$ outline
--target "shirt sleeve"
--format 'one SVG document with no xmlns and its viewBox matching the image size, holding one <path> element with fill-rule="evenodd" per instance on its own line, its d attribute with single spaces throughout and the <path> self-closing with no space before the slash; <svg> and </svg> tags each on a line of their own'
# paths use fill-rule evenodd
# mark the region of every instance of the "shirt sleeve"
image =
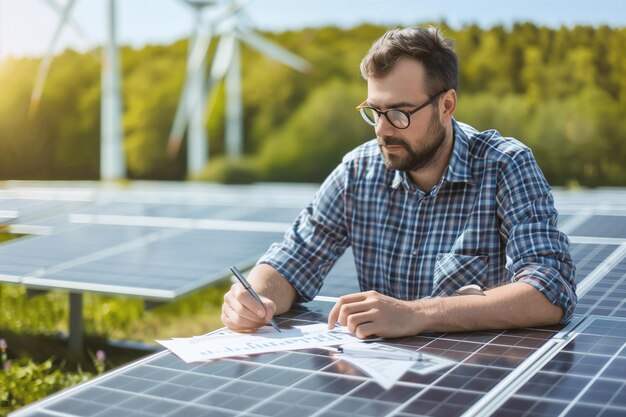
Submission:
<svg viewBox="0 0 626 417">
<path fill-rule="evenodd" d="M 345 195 L 344 190 L 345 168 L 342 163 L 334 170 L 324 182 L 312 200 L 296 219 L 290 228 L 285 234 L 282 242 L 272 244 L 266 253 L 259 259 L 258 263 L 269 264 L 284 276 L 298 292 L 299 301 L 310 301 L 317 295 L 323 284 L 323 280 L 333 265 L 349 245 L 349 239 L 345 222 L 344 201 Z"/>
<path fill-rule="evenodd" d="M 563 310 L 562 325 L 571 319 L 577 301 L 574 264 L 570 254 L 570 242 L 566 235 L 558 230 L 557 225 L 558 214 L 555 208 L 550 188 L 529 149 L 526 149 L 516 155 L 505 169 L 500 179 L 497 196 L 498 202 L 498 215 L 501 220 L 501 232 L 506 242 L 507 269 L 511 272 L 513 281 L 527 283 L 542 293 L 555 305 Z"/>
</svg>

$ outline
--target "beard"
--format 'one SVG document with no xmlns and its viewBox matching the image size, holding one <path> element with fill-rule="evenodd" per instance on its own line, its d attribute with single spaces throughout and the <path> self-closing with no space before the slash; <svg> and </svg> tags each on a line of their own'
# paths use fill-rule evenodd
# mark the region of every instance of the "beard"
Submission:
<svg viewBox="0 0 626 417">
<path fill-rule="evenodd" d="M 446 134 L 444 126 L 439 121 L 438 116 L 438 112 L 434 112 L 431 118 L 428 130 L 425 135 L 425 140 L 418 145 L 419 149 L 414 149 L 402 139 L 391 136 L 379 137 L 379 145 L 386 167 L 391 170 L 410 171 L 415 171 L 423 168 L 431 162 L 444 143 Z M 406 152 L 402 155 L 385 153 L 384 146 L 402 146 Z"/>
</svg>

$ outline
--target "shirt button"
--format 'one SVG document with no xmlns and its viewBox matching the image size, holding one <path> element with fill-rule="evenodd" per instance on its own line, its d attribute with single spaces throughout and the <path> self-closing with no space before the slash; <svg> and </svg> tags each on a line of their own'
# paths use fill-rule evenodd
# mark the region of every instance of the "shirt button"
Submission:
<svg viewBox="0 0 626 417">
<path fill-rule="evenodd" d="M 417 250 L 414 250 L 410 253 L 414 256 L 417 256 L 418 252 Z"/>
</svg>

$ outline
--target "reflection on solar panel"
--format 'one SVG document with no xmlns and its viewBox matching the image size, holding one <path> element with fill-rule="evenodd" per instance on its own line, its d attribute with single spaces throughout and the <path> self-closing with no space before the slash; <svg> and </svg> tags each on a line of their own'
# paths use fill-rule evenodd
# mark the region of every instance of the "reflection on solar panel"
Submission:
<svg viewBox="0 0 626 417">
<path fill-rule="evenodd" d="M 556 192 L 557 207 L 562 214 L 559 224 L 570 236 L 577 272 L 579 302 L 574 320 L 566 327 L 464 333 L 426 334 L 388 341 L 401 347 L 438 355 L 455 361 L 453 365 L 424 376 L 410 371 L 388 391 L 382 388 L 363 372 L 322 349 L 273 353 L 218 360 L 209 363 L 186 364 L 168 352 L 155 354 L 14 413 L 21 416 L 355 416 L 626 416 L 626 191 L 599 190 L 577 193 Z M 37 265 L 45 271 L 38 277 L 53 286 L 62 282 L 101 282 L 131 287 L 139 275 L 137 265 L 144 265 L 152 280 L 151 289 L 176 293 L 171 282 L 192 287 L 185 279 L 218 270 L 229 262 L 237 263 L 228 254 L 248 252 L 251 257 L 270 240 L 280 238 L 280 232 L 271 228 L 288 224 L 311 194 L 281 191 L 280 187 L 248 188 L 245 196 L 282 204 L 249 206 L 236 195 L 246 188 L 208 187 L 218 196 L 211 200 L 198 193 L 203 187 L 190 187 L 193 197 L 187 202 L 182 193 L 172 194 L 167 203 L 159 203 L 149 187 L 117 201 L 108 194 L 109 207 L 99 205 L 74 211 L 74 222 L 45 241 L 42 237 L 0 245 L 0 272 L 29 285 L 22 272 Z M 295 308 L 278 318 L 280 326 L 323 322 L 333 304 L 328 298 L 359 291 L 352 253 L 348 250 L 333 268 L 317 300 Z M 16 247 L 35 247 L 43 255 L 25 257 Z M 171 262 L 183 264 L 186 272 L 178 277 L 168 266 Z M 222 220 L 234 230 L 218 227 L 214 220 Z M 85 248 L 73 245 L 73 241 L 83 241 Z M 57 250 L 45 242 L 56 242 Z"/>
</svg>

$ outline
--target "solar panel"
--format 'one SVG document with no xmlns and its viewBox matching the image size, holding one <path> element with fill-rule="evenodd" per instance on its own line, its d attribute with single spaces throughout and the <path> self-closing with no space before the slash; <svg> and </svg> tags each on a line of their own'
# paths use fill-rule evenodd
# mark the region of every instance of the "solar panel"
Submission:
<svg viewBox="0 0 626 417">
<path fill-rule="evenodd" d="M 25 220 L 36 218 L 49 216 L 70 211 L 78 208 L 85 204 L 83 201 L 63 201 L 47 200 L 28 198 L 5 198 L 0 195 L 0 206 L 3 212 L 7 211 L 15 215 L 11 218 Z"/>
<path fill-rule="evenodd" d="M 343 295 L 358 292 L 360 291 L 352 250 L 349 247 L 344 254 L 335 264 L 325 279 L 319 295 L 329 297 L 339 297 Z"/>
<path fill-rule="evenodd" d="M 81 259 L 114 247 L 126 242 L 136 241 L 143 238 L 150 233 L 155 233 L 154 229 L 142 228 L 129 228 L 115 227 L 90 226 L 86 227 L 75 227 L 57 234 L 50 236 L 24 237 L 17 240 L 8 241 L 0 246 L 0 274 L 18 277 L 29 275 Z"/>
<path fill-rule="evenodd" d="M 182 232 L 166 232 L 162 237 L 131 249 L 118 252 L 106 257 L 55 272 L 43 274 L 37 281 L 39 285 L 43 284 L 59 288 L 59 281 L 66 282 L 69 287 L 68 281 L 76 282 L 85 288 L 91 284 L 94 291 L 122 294 L 133 294 L 153 299 L 171 299 L 196 290 L 228 275 L 225 265 L 237 265 L 243 269 L 252 265 L 271 243 L 281 238 L 281 234 L 275 233 L 259 232 L 191 230 Z M 107 286 L 116 286 L 115 291 L 103 291 Z M 23 282 L 27 285 L 33 284 L 33 280 L 26 278 Z"/>
<path fill-rule="evenodd" d="M 187 230 L 94 225 L 88 225 L 51 236 L 29 238 L 6 245 L 0 246 L 0 270 L 7 281 L 12 277 L 12 282 L 18 281 L 31 288 L 65 289 L 140 296 L 151 299 L 172 299 L 205 286 L 228 275 L 225 265 L 235 264 L 243 268 L 253 264 L 270 243 L 282 238 L 280 233 L 213 230 Z"/>
<path fill-rule="evenodd" d="M 611 238 L 619 238 L 626 239 L 626 219 L 624 216 L 602 215 L 595 215 L 576 228 L 571 233 L 572 235 L 581 236 L 587 236 Z"/>
</svg>

